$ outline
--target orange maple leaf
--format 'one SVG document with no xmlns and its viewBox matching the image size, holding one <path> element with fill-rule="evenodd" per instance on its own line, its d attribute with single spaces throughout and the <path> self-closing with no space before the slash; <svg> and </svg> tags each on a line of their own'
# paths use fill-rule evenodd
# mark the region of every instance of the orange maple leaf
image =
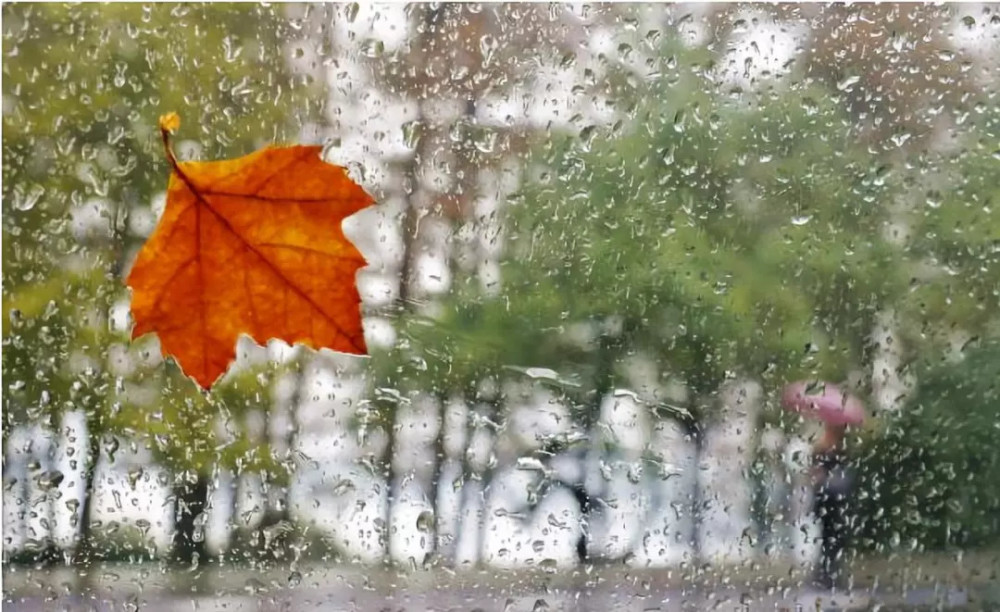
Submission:
<svg viewBox="0 0 1000 612">
<path fill-rule="evenodd" d="M 132 290 L 133 339 L 150 332 L 157 332 L 163 353 L 173 356 L 182 370 L 206 390 L 224 373 L 235 356 L 237 337 L 244 332 L 262 345 L 271 338 L 354 354 L 366 353 L 355 274 L 367 261 L 345 236 L 340 225 L 346 217 L 375 203 L 372 197 L 350 179 L 344 169 L 321 161 L 319 146 L 267 147 L 239 159 L 205 162 L 178 162 L 170 149 L 169 133 L 179 128 L 179 120 L 173 112 L 160 118 L 161 133 L 171 167 L 165 210 L 155 230 L 140 251 L 126 281 Z"/>
</svg>

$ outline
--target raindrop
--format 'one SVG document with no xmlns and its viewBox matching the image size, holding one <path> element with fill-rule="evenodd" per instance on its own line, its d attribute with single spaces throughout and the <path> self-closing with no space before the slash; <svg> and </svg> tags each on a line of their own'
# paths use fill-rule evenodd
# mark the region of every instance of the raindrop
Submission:
<svg viewBox="0 0 1000 612">
<path fill-rule="evenodd" d="M 144 472 L 142 466 L 138 465 L 133 465 L 128 468 L 127 474 L 127 478 L 130 486 L 133 491 L 135 490 L 136 484 L 141 477 Z"/>
<path fill-rule="evenodd" d="M 528 516 L 526 514 L 518 512 L 512 512 L 507 510 L 503 508 L 497 508 L 493 513 L 495 517 L 502 518 L 509 518 L 521 520 L 525 520 Z"/>
<path fill-rule="evenodd" d="M 339 496 L 344 495 L 356 489 L 354 482 L 348 479 L 340 479 L 334 486 L 332 491 L 334 495 Z"/>
<path fill-rule="evenodd" d="M 127 69 L 127 64 L 123 62 L 119 62 L 116 66 L 116 73 L 113 79 L 115 87 L 119 88 L 123 87 L 126 82 L 126 77 L 125 73 Z"/>
<path fill-rule="evenodd" d="M 416 522 L 416 526 L 419 531 L 426 533 L 432 531 L 434 524 L 434 513 L 428 510 L 423 510 L 418 516 Z"/>
<path fill-rule="evenodd" d="M 519 457 L 516 463 L 517 469 L 525 471 L 533 471 L 544 472 L 547 470 L 540 460 L 534 457 Z"/>
<path fill-rule="evenodd" d="M 798 215 L 791 218 L 791 223 L 796 226 L 802 226 L 808 224 L 812 219 L 812 215 Z"/>
<path fill-rule="evenodd" d="M 360 48 L 363 55 L 369 58 L 379 58 L 383 53 L 384 49 L 384 45 L 383 41 L 375 39 L 367 39 L 362 43 Z"/>
<path fill-rule="evenodd" d="M 493 153 L 496 148 L 496 146 L 499 136 L 497 132 L 490 130 L 483 132 L 479 137 L 475 139 L 474 143 L 477 150 L 482 153 Z"/>
<path fill-rule="evenodd" d="M 480 49 L 483 56 L 483 66 L 489 66 L 492 62 L 496 51 L 499 47 L 499 44 L 494 36 L 488 34 L 480 37 Z"/>
<path fill-rule="evenodd" d="M 35 477 L 35 480 L 38 485 L 44 492 L 58 487 L 65 477 L 61 471 L 55 470 L 50 470 L 41 473 Z"/>
<path fill-rule="evenodd" d="M 29 187 L 26 192 L 20 185 L 13 189 L 13 204 L 15 209 L 22 211 L 27 211 L 33 209 L 45 192 L 44 188 L 36 184 Z"/>
<path fill-rule="evenodd" d="M 407 122 L 402 125 L 403 142 L 408 148 L 415 149 L 418 145 L 424 129 L 424 122 L 417 120 L 413 120 Z"/>
<path fill-rule="evenodd" d="M 237 60 L 240 56 L 243 50 L 242 46 L 235 42 L 233 36 L 228 36 L 223 39 L 224 57 L 225 62 L 231 63 Z"/>
<path fill-rule="evenodd" d="M 687 117 L 682 107 L 674 116 L 674 131 L 680 134 L 684 133 L 685 122 Z"/>
<path fill-rule="evenodd" d="M 852 75 L 840 81 L 836 84 L 836 88 L 840 91 L 845 91 L 847 90 L 860 81 L 860 76 L 856 75 Z"/>
<path fill-rule="evenodd" d="M 105 438 L 104 443 L 104 451 L 108 456 L 110 461 L 114 463 L 115 455 L 120 446 L 120 444 L 117 437 L 112 436 Z"/>
<path fill-rule="evenodd" d="M 353 2 L 348 4 L 345 8 L 345 15 L 346 19 L 349 23 L 353 23 L 356 19 L 358 15 L 360 7 L 357 2 Z"/>
<path fill-rule="evenodd" d="M 591 149 L 596 133 L 597 129 L 595 125 L 590 125 L 583 128 L 579 133 L 580 145 L 582 150 L 589 152 Z"/>
<path fill-rule="evenodd" d="M 673 164 L 675 160 L 675 146 L 671 146 L 666 149 L 665 155 L 664 153 L 662 160 L 665 166 L 669 166 Z"/>
<path fill-rule="evenodd" d="M 910 133 L 905 131 L 901 131 L 890 136 L 890 140 L 898 147 L 902 147 L 911 137 Z"/>
<path fill-rule="evenodd" d="M 630 467 L 627 473 L 627 477 L 629 481 L 633 484 L 639 484 L 642 479 L 642 465 L 637 463 L 631 466 Z"/>
</svg>

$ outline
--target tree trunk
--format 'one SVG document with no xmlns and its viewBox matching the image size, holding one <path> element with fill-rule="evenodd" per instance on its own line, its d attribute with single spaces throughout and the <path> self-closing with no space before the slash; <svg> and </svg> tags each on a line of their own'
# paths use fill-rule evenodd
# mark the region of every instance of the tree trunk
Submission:
<svg viewBox="0 0 1000 612">
<path fill-rule="evenodd" d="M 485 536 L 484 538 L 489 502 L 490 486 L 492 478 L 492 471 L 487 457 L 486 466 L 482 472 L 474 472 L 476 477 L 480 482 L 482 500 L 479 509 L 475 531 L 476 536 L 475 549 L 478 557 L 477 566 L 485 558 L 484 549 Z M 488 423 L 495 423 L 500 407 L 500 396 L 489 400 L 486 417 Z M 495 447 L 497 440 L 497 435 L 494 431 L 491 437 L 491 444 Z M 472 439 L 470 435 L 469 442 Z"/>
<path fill-rule="evenodd" d="M 614 339 L 602 332 L 599 338 L 595 365 L 593 394 L 588 408 L 582 416 L 581 424 L 587 436 L 587 449 L 583 456 L 583 479 L 578 490 L 572 491 L 580 504 L 581 516 L 581 533 L 576 546 L 578 561 L 582 563 L 590 559 L 588 536 L 589 529 L 585 529 L 595 506 L 593 497 L 586 487 L 586 472 L 589 456 L 595 452 L 602 459 L 602 450 L 595 448 L 594 439 L 595 425 L 599 421 L 602 404 L 605 397 L 612 389 L 614 373 Z M 607 493 L 608 483 L 605 482 L 599 496 Z"/>
<path fill-rule="evenodd" d="M 232 472 L 233 479 L 231 484 L 232 494 L 230 505 L 229 521 L 228 526 L 229 531 L 226 552 L 231 554 L 235 552 L 239 544 L 240 525 L 239 504 L 242 493 L 242 475 L 236 468 Z"/>
<path fill-rule="evenodd" d="M 691 544 L 693 558 L 696 564 L 701 562 L 701 540 L 702 516 L 704 501 L 703 489 L 701 475 L 701 461 L 704 443 L 702 426 L 697 418 L 691 418 L 683 423 L 694 445 L 693 472 L 690 509 L 691 513 Z M 696 404 L 691 414 L 702 414 L 701 406 Z"/>
<path fill-rule="evenodd" d="M 178 564 L 188 566 L 197 565 L 205 556 L 205 544 L 203 520 L 203 514 L 206 510 L 209 490 L 209 481 L 199 473 L 193 482 L 183 482 L 175 484 L 173 493 L 175 497 L 175 529 L 172 554 L 173 561 Z"/>
<path fill-rule="evenodd" d="M 86 459 L 86 468 L 83 475 L 84 485 L 84 492 L 80 510 L 78 515 L 74 515 L 80 523 L 73 556 L 74 564 L 88 564 L 96 559 L 97 553 L 92 532 L 96 491 L 95 487 L 97 471 L 101 456 L 100 438 L 94 427 L 88 423 L 88 455 Z"/>
<path fill-rule="evenodd" d="M 432 532 L 433 538 L 431 552 L 436 555 L 440 544 L 440 529 L 442 522 L 440 514 L 440 493 L 441 489 L 440 482 L 446 460 L 444 442 L 446 433 L 447 399 L 443 394 L 438 394 L 438 420 L 439 428 L 434 443 L 432 460 L 434 464 L 429 489 L 429 496 L 432 514 L 434 521 Z"/>
<path fill-rule="evenodd" d="M 85 410 L 88 444 L 88 450 L 83 478 L 84 490 L 79 514 L 73 516 L 79 523 L 79 530 L 77 534 L 72 557 L 75 564 L 88 564 L 97 560 L 98 552 L 96 548 L 92 531 L 94 520 L 97 469 L 101 458 L 102 406 L 90 404 Z M 111 254 L 112 258 L 108 270 L 108 277 L 113 278 L 121 277 L 125 265 L 126 251 L 125 229 L 128 222 L 130 210 L 121 201 L 115 205 L 113 217 L 109 219 Z M 108 315 L 114 301 L 114 292 L 108 290 L 99 300 L 98 306 L 104 315 Z M 109 327 L 105 326 L 101 336 L 101 342 L 104 346 L 104 356 L 107 360 L 107 346 L 109 339 L 106 333 Z M 117 438 L 113 438 L 113 444 L 108 453 L 109 462 L 114 462 L 114 454 L 118 446 Z"/>
<path fill-rule="evenodd" d="M 474 436 L 475 431 L 472 425 L 474 407 L 466 400 L 465 449 L 461 454 L 460 462 L 461 478 L 461 488 L 458 505 L 458 515 L 455 528 L 456 545 L 454 545 L 452 563 L 458 566 L 459 543 L 466 527 L 464 520 L 466 512 L 470 502 L 469 483 L 473 475 L 468 451 Z M 481 525 L 481 521 L 474 526 L 477 539 Z M 479 551 L 478 541 L 474 550 Z"/>
<path fill-rule="evenodd" d="M 45 500 L 45 517 L 42 525 L 45 529 L 44 543 L 39 553 L 38 563 L 46 565 L 56 564 L 61 558 L 61 551 L 55 541 L 55 506 L 57 498 L 57 484 L 54 486 L 47 486 L 43 492 Z M 56 468 L 56 458 L 60 435 L 60 428 L 55 427 L 50 420 L 50 425 L 52 433 L 52 440 L 47 449 L 46 458 L 44 469 L 51 474 Z"/>
<path fill-rule="evenodd" d="M 272 482 L 265 482 L 264 501 L 265 513 L 254 534 L 254 543 L 257 554 L 261 558 L 284 559 L 289 551 L 287 534 L 292 531 L 293 525 L 290 514 L 290 484 L 293 474 L 289 473 L 277 475 L 264 474 L 271 477 Z M 298 432 L 297 409 L 301 400 L 304 377 L 304 357 L 298 356 L 294 362 L 295 374 L 294 390 L 289 402 L 289 418 L 292 425 L 283 435 L 284 451 L 289 459 L 292 455 Z M 270 429 L 270 409 L 265 412 L 265 434 L 268 438 L 269 448 L 274 452 Z M 275 407 L 272 403 L 271 410 Z M 292 461 L 285 464 L 291 465 Z"/>
<path fill-rule="evenodd" d="M 414 245 L 417 241 L 419 216 L 413 202 L 413 196 L 418 188 L 418 170 L 421 159 L 419 142 L 417 148 L 405 171 L 404 196 L 406 204 L 401 232 L 403 254 L 399 275 L 399 286 L 397 302 L 397 315 L 401 317 L 409 308 L 410 300 L 412 260 L 414 255 Z M 381 462 L 382 466 L 385 471 L 387 496 L 384 526 L 385 532 L 385 559 L 387 563 L 392 564 L 392 515 L 393 505 L 396 498 L 396 476 L 393 460 L 396 450 L 396 440 L 395 423 L 397 406 L 388 417 L 385 426 L 387 441 Z M 422 124 L 423 114 L 418 104 L 418 125 Z"/>
<path fill-rule="evenodd" d="M 385 470 L 386 501 L 383 527 L 384 531 L 384 537 L 385 563 L 389 565 L 393 564 L 392 534 L 393 530 L 392 517 L 393 504 L 397 496 L 395 467 L 393 461 L 396 451 L 395 410 L 389 417 L 389 422 L 386 428 L 387 441 L 381 462 Z"/>
</svg>

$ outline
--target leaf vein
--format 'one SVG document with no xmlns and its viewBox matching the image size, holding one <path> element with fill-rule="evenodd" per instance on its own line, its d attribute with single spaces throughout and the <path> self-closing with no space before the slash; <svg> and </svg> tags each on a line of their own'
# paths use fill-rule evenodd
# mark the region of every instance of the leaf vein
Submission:
<svg viewBox="0 0 1000 612">
<path fill-rule="evenodd" d="M 290 279 L 269 259 L 235 229 L 225 216 L 215 209 L 204 195 L 198 191 L 190 179 L 181 173 L 181 176 L 197 199 L 218 219 L 222 226 L 243 244 L 270 268 L 272 272 L 282 280 L 285 287 L 290 288 L 309 304 L 317 312 L 329 321 L 339 333 L 343 337 L 358 351 L 362 353 L 362 348 L 353 337 L 346 333 L 331 315 L 300 287 Z M 201 244 L 199 239 L 195 257 L 200 259 L 201 249 Z M 202 336 L 205 337 L 204 323 L 202 329 Z M 202 307 L 202 318 L 204 318 L 204 307 Z M 200 215 L 197 223 L 200 227 Z M 207 358 L 207 353 L 203 357 Z"/>
</svg>

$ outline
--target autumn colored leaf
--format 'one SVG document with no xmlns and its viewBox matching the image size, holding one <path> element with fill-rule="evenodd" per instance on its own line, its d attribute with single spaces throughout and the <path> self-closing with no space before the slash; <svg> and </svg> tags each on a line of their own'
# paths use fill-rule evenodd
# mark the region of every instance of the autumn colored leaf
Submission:
<svg viewBox="0 0 1000 612">
<path fill-rule="evenodd" d="M 374 200 L 348 177 L 344 169 L 322 161 L 319 146 L 267 147 L 237 160 L 178 162 L 171 151 L 168 135 L 180 126 L 176 113 L 160 118 L 160 127 L 172 172 L 169 180 L 166 205 L 157 227 L 140 251 L 126 281 L 132 290 L 133 339 L 153 331 L 158 334 L 163 354 L 172 355 L 185 373 L 207 389 L 225 372 L 234 357 L 239 334 L 246 334 L 262 345 L 272 338 L 359 355 L 366 352 L 360 314 L 360 299 L 355 280 L 356 271 L 367 263 L 359 251 L 346 238 L 340 225 L 346 217 L 373 204 Z"/>
</svg>

